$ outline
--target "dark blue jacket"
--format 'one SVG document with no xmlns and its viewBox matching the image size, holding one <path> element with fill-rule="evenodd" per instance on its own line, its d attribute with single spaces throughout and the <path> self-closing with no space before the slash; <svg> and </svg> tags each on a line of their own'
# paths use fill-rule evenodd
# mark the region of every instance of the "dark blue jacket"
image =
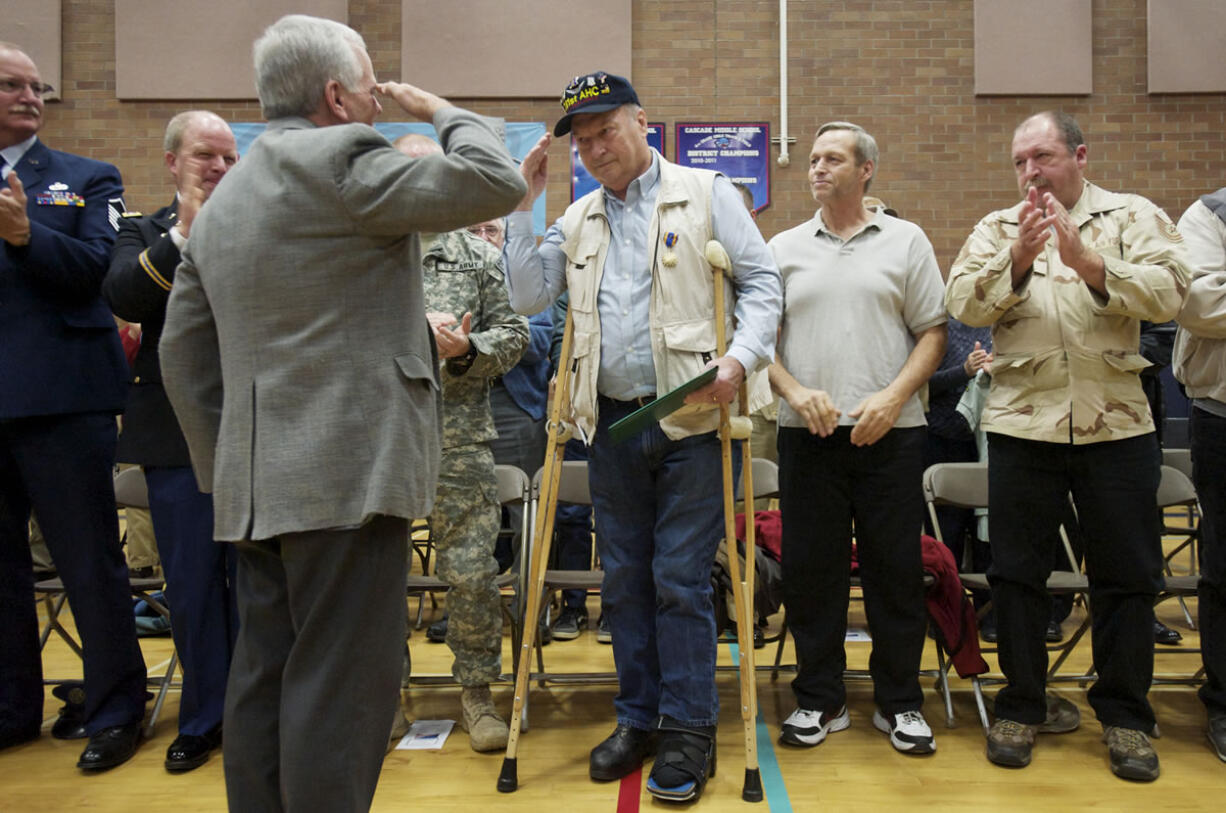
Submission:
<svg viewBox="0 0 1226 813">
<path fill-rule="evenodd" d="M 121 221 L 108 273 L 103 284 L 103 295 L 115 314 L 126 321 L 141 323 L 141 343 L 133 365 L 131 382 L 117 452 L 117 461 L 148 466 L 190 466 L 190 457 L 187 444 L 162 384 L 159 347 L 171 287 L 181 254 L 168 234 L 177 215 L 177 201 L 151 215 L 126 214 Z"/>
<path fill-rule="evenodd" d="M 23 417 L 86 412 L 122 412 L 125 403 L 127 367 L 113 317 L 100 292 L 116 230 L 109 210 L 122 211 L 122 183 L 118 170 L 112 165 L 49 149 L 37 140 L 15 167 L 27 195 L 31 234 L 29 245 L 17 247 L 0 240 L 0 420 Z"/>
</svg>

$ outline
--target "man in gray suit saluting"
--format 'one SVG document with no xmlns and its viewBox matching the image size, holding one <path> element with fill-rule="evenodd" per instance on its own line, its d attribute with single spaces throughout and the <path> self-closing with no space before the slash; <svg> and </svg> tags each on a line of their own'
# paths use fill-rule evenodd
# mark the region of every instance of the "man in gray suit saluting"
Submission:
<svg viewBox="0 0 1226 813">
<path fill-rule="evenodd" d="M 439 466 L 439 393 L 434 345 L 424 313 L 419 232 L 442 232 L 502 215 L 516 206 L 527 187 L 490 125 L 428 92 L 400 82 L 377 83 L 363 39 L 347 25 L 293 14 L 271 25 L 254 45 L 256 85 L 268 129 L 218 187 L 195 221 L 173 286 L 161 346 L 164 384 L 184 430 L 200 487 L 214 494 L 216 538 L 238 543 L 237 597 L 241 626 L 227 689 L 224 750 L 228 803 L 236 811 L 367 810 L 373 797 L 397 698 L 405 633 L 406 542 L 410 518 L 429 514 Z M 369 126 L 381 109 L 380 96 L 435 126 L 446 153 L 409 160 Z"/>
</svg>

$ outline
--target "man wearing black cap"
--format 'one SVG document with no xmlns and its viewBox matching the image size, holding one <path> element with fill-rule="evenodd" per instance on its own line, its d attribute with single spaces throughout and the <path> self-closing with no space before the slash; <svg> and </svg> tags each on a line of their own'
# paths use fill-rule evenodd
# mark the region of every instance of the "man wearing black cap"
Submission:
<svg viewBox="0 0 1226 813">
<path fill-rule="evenodd" d="M 713 683 L 716 649 L 710 570 L 723 524 L 718 403 L 731 403 L 744 376 L 772 360 L 782 299 L 778 271 L 732 183 L 718 173 L 672 165 L 647 146 L 647 118 L 630 83 L 621 77 L 599 72 L 575 78 L 561 97 L 565 114 L 553 130 L 558 137 L 571 132 L 584 166 L 603 185 L 571 205 L 536 247 L 529 210 L 546 185 L 548 134 L 527 155 L 521 168 L 530 190 L 507 224 L 512 306 L 524 314 L 542 310 L 567 289 L 573 322 L 571 404 L 575 426 L 590 447 L 589 471 L 599 551 L 605 571 L 601 600 L 611 628 L 620 689 L 615 701 L 618 728 L 591 753 L 591 778 L 613 781 L 634 771 L 659 745 L 647 790 L 660 799 L 683 801 L 698 798 L 712 769 L 718 703 Z M 690 394 L 684 407 L 618 447 L 611 444 L 608 426 L 710 367 L 718 369 L 716 381 Z M 717 358 L 713 276 L 703 251 L 711 238 L 720 241 L 733 261 L 724 285 L 737 322 L 726 354 Z"/>
</svg>

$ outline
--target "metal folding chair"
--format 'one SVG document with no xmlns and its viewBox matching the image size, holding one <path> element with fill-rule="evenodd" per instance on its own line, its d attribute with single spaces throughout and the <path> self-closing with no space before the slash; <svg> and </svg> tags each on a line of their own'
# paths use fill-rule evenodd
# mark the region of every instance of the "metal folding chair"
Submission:
<svg viewBox="0 0 1226 813">
<path fill-rule="evenodd" d="M 588 482 L 587 461 L 577 460 L 565 460 L 562 464 L 556 501 L 591 506 L 592 502 Z M 544 596 L 558 590 L 579 589 L 586 592 L 599 591 L 603 580 L 603 571 L 598 569 L 584 570 L 564 570 L 547 568 L 545 572 L 543 591 Z M 588 684 L 617 683 L 616 671 L 571 673 L 550 672 L 545 669 L 543 648 L 538 635 L 535 647 L 537 662 L 537 671 L 530 676 L 544 689 L 549 683 L 570 684 Z M 540 505 L 541 484 L 544 468 L 537 470 L 532 482 L 532 506 L 533 522 L 532 527 L 536 527 L 535 514 L 544 507 Z M 540 540 L 533 539 L 529 548 L 531 557 L 537 556 L 540 550 Z M 526 563 L 522 568 L 524 574 L 530 571 Z M 542 616 L 547 605 L 542 601 Z"/>
<path fill-rule="evenodd" d="M 1178 600 L 1191 629 L 1196 629 L 1193 617 L 1186 606 L 1185 598 L 1196 596 L 1199 579 L 1196 552 L 1199 530 L 1198 524 L 1192 523 L 1186 526 L 1166 524 L 1166 513 L 1172 509 L 1185 508 L 1190 519 L 1199 516 L 1196 491 L 1189 475 L 1176 466 L 1163 464 L 1161 468 L 1161 477 L 1156 502 L 1164 518 L 1163 535 L 1183 537 L 1164 559 L 1165 574 L 1164 587 L 1155 601 L 1155 606 L 1171 599 Z M 1199 685 L 1206 679 L 1203 664 L 1193 675 L 1154 674 L 1153 684 Z M 1172 571 L 1172 560 L 1180 551 L 1191 550 L 1192 565 L 1187 575 L 1176 576 Z M 1175 647 L 1155 646 L 1155 655 L 1200 655 L 1200 647 Z M 1190 469 L 1190 456 L 1187 462 Z"/>
</svg>

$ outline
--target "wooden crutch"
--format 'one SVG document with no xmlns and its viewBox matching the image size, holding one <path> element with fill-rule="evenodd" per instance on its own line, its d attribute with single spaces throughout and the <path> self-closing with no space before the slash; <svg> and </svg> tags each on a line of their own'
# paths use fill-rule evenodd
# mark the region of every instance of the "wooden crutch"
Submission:
<svg viewBox="0 0 1226 813">
<path fill-rule="evenodd" d="M 524 706 L 526 702 L 534 647 L 543 597 L 545 578 L 552 540 L 558 491 L 566 442 L 573 436 L 574 424 L 562 420 L 563 410 L 569 415 L 573 324 L 571 312 L 568 307 L 564 328 L 553 400 L 546 429 L 547 444 L 532 540 L 528 544 L 531 577 L 525 602 L 525 612 L 515 684 L 513 707 L 506 754 L 497 783 L 498 791 L 508 793 L 518 788 L 517 755 Z"/>
<path fill-rule="evenodd" d="M 752 514 L 753 499 L 751 434 L 752 425 L 748 417 L 747 384 L 742 380 L 738 394 L 741 416 L 731 417 L 728 404 L 721 402 L 719 435 L 721 444 L 725 543 L 727 547 L 738 642 L 741 712 L 744 728 L 746 764 L 742 798 L 750 802 L 761 802 L 764 797 L 757 757 L 756 722 L 757 710 L 756 671 L 754 662 L 753 631 L 755 531 Z M 731 261 L 724 247 L 715 239 L 705 245 L 705 255 L 714 275 L 717 352 L 721 357 L 727 353 L 724 275 L 731 271 Z M 743 575 L 736 547 L 732 439 L 744 440 L 742 459 L 743 498 L 746 509 L 746 557 Z"/>
</svg>

